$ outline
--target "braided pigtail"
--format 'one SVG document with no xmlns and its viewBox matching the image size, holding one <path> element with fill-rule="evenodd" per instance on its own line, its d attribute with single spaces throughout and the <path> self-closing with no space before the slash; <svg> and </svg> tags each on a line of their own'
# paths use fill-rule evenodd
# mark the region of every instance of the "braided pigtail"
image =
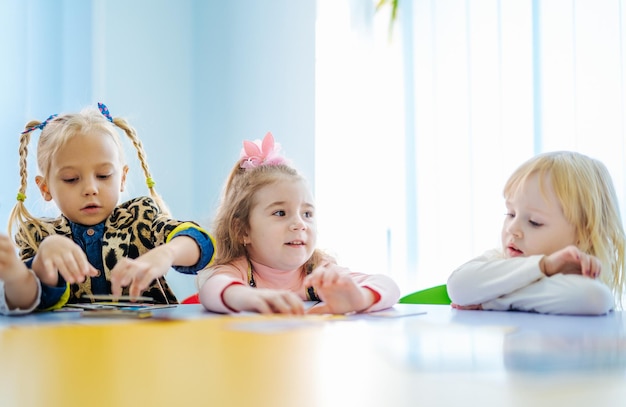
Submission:
<svg viewBox="0 0 626 407">
<path fill-rule="evenodd" d="M 34 129 L 41 128 L 54 117 L 52 116 L 44 122 L 35 121 L 30 121 L 25 127 L 25 131 L 21 133 L 19 148 L 19 163 L 20 185 L 17 196 L 17 201 L 10 214 L 8 226 L 8 232 L 10 236 L 14 236 L 13 231 L 15 226 L 17 229 L 17 234 L 15 238 L 26 242 L 31 249 L 36 250 L 37 246 L 35 239 L 29 232 L 27 225 L 31 223 L 39 224 L 41 222 L 37 218 L 33 217 L 27 209 L 24 203 L 26 197 L 27 181 L 28 173 L 27 168 L 28 148 L 31 133 Z"/>
<path fill-rule="evenodd" d="M 145 176 L 147 185 L 151 196 L 165 217 L 170 215 L 169 209 L 162 198 L 154 188 L 155 182 L 151 176 L 147 162 L 146 155 L 141 142 L 138 137 L 134 128 L 124 119 L 117 117 L 113 118 L 110 113 L 106 105 L 102 103 L 98 103 L 98 108 L 103 116 L 109 121 L 124 131 L 131 141 L 137 152 L 138 157 Z"/>
<path fill-rule="evenodd" d="M 123 130 L 131 141 L 137 152 L 137 155 L 144 173 L 148 190 L 149 188 L 150 195 L 155 201 L 164 215 L 169 216 L 170 212 L 162 197 L 157 193 L 154 187 L 155 183 L 150 173 L 145 151 L 141 142 L 138 137 L 134 128 L 128 124 L 128 122 L 122 118 L 116 117 L 111 120 L 115 125 Z"/>
</svg>

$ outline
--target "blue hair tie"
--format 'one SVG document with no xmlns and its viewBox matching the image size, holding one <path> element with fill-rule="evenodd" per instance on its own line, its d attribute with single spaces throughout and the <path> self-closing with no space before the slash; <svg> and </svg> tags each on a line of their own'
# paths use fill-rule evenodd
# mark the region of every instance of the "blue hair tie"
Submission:
<svg viewBox="0 0 626 407">
<path fill-rule="evenodd" d="M 23 131 L 21 134 L 25 134 L 37 129 L 43 130 L 44 127 L 52 120 L 56 117 L 58 116 L 58 114 L 54 114 L 50 116 L 46 119 L 46 120 L 38 125 L 34 126 L 31 127 Z"/>
<path fill-rule="evenodd" d="M 112 124 L 113 122 L 113 118 L 112 118 L 108 109 L 106 105 L 102 103 L 98 102 L 98 107 L 103 116 L 105 116 Z"/>
</svg>

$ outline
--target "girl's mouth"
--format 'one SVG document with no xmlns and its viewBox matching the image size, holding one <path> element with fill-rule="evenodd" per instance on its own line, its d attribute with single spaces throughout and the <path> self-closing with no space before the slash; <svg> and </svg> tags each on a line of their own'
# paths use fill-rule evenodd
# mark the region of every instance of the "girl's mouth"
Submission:
<svg viewBox="0 0 626 407">
<path fill-rule="evenodd" d="M 523 256 L 524 253 L 520 250 L 515 247 L 510 245 L 511 246 L 507 246 L 507 253 L 510 257 L 514 257 Z"/>
<path fill-rule="evenodd" d="M 81 211 L 86 212 L 92 212 L 96 211 L 100 209 L 100 206 L 99 206 L 95 204 L 90 204 L 92 205 L 87 205 L 82 208 Z"/>
</svg>

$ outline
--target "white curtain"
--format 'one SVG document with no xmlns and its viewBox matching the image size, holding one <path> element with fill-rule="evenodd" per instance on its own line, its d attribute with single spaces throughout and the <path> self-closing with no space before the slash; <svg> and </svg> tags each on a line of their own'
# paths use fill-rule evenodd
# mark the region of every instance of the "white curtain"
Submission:
<svg viewBox="0 0 626 407">
<path fill-rule="evenodd" d="M 505 212 L 501 191 L 506 179 L 518 165 L 538 152 L 554 150 L 575 150 L 602 160 L 611 171 L 622 206 L 626 203 L 624 112 L 625 35 L 623 27 L 624 5 L 619 0 L 399 0 L 398 18 L 390 29 L 389 6 L 375 12 L 376 1 L 318 0 L 317 30 L 316 185 L 321 241 L 341 262 L 356 270 L 387 273 L 397 280 L 405 294 L 441 282 L 461 263 L 499 244 L 500 227 Z"/>
</svg>

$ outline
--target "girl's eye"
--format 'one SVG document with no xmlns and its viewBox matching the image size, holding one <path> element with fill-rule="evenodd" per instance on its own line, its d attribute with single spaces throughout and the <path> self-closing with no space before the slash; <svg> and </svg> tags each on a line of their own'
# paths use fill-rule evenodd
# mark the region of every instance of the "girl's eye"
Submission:
<svg viewBox="0 0 626 407">
<path fill-rule="evenodd" d="M 543 226 L 543 224 L 538 222 L 532 221 L 534 220 L 529 220 L 529 223 L 534 227 L 538 227 Z"/>
<path fill-rule="evenodd" d="M 304 217 L 307 218 L 312 218 L 313 216 L 313 212 L 309 211 L 308 211 L 304 213 Z"/>
<path fill-rule="evenodd" d="M 65 178 L 64 177 L 63 182 L 68 183 L 73 183 L 77 181 L 79 179 L 75 177 L 76 178 Z"/>
<path fill-rule="evenodd" d="M 108 174 L 105 174 L 107 175 L 98 175 L 97 178 L 100 179 L 107 179 L 112 175 Z"/>
<path fill-rule="evenodd" d="M 278 210 L 273 213 L 273 215 L 282 217 L 286 215 L 286 212 L 283 210 Z"/>
<path fill-rule="evenodd" d="M 510 213 L 505 213 L 505 216 L 510 218 L 514 218 L 515 216 L 515 214 L 513 213 L 508 212 Z"/>
</svg>

